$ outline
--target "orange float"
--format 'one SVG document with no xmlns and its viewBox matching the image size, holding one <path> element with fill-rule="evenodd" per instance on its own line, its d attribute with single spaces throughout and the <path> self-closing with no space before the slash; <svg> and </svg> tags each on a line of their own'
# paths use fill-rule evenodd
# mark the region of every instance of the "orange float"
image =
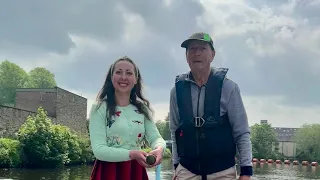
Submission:
<svg viewBox="0 0 320 180">
<path fill-rule="evenodd" d="M 280 160 L 276 160 L 277 165 L 278 164 L 281 164 L 283 162 Z"/>
<path fill-rule="evenodd" d="M 304 166 L 308 166 L 309 162 L 307 161 L 302 161 L 302 165 Z"/>
<path fill-rule="evenodd" d="M 313 162 L 312 161 L 311 166 L 318 166 L 318 162 Z"/>
<path fill-rule="evenodd" d="M 286 160 L 285 159 L 284 164 L 290 164 L 291 163 L 290 160 Z"/>
<path fill-rule="evenodd" d="M 272 159 L 268 159 L 267 163 L 268 162 L 269 163 L 273 163 L 275 161 Z"/>
</svg>

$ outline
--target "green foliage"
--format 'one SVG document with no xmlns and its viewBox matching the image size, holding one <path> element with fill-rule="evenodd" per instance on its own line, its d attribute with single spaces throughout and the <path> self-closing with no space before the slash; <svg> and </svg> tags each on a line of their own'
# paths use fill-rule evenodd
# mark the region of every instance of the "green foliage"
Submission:
<svg viewBox="0 0 320 180">
<path fill-rule="evenodd" d="M 90 143 L 90 139 L 87 137 L 83 138 L 79 138 L 78 141 L 79 139 L 79 145 L 81 150 L 80 161 L 82 163 L 90 163 L 94 161 L 95 159 L 95 158 L 92 151 Z M 76 161 L 75 163 L 77 164 Z"/>
<path fill-rule="evenodd" d="M 52 88 L 56 86 L 55 75 L 48 70 L 42 67 L 37 67 L 30 71 L 29 74 L 26 71 L 16 64 L 7 60 L 0 63 L 0 105 L 7 105 L 11 106 L 15 104 L 15 92 L 17 88 Z"/>
<path fill-rule="evenodd" d="M 20 128 L 18 134 L 18 138 L 22 145 L 25 166 L 40 167 L 52 167 L 66 165 L 70 164 L 79 163 L 86 161 L 91 158 L 84 157 L 84 154 L 89 156 L 88 147 L 88 141 L 80 140 L 68 127 L 59 125 L 53 125 L 50 120 L 47 116 L 46 112 L 40 107 L 36 116 L 32 117 L 28 117 L 26 121 Z"/>
<path fill-rule="evenodd" d="M 20 156 L 21 152 L 21 146 L 19 141 L 5 138 L 0 138 L 0 168 L 9 167 L 17 167 L 21 165 L 21 160 Z"/>
<path fill-rule="evenodd" d="M 163 156 L 164 159 L 169 158 L 171 158 L 172 155 L 170 149 L 168 148 L 166 148 Z M 141 149 L 147 153 L 151 152 L 153 150 L 150 148 Z"/>
<path fill-rule="evenodd" d="M 167 140 L 171 140 L 171 135 L 169 127 L 169 112 L 165 119 L 166 120 L 162 121 L 161 120 L 156 122 L 156 125 L 159 131 L 159 132 L 163 138 L 163 139 Z"/>
<path fill-rule="evenodd" d="M 29 75 L 28 82 L 26 86 L 29 88 L 52 88 L 56 86 L 55 75 L 45 68 L 41 67 L 37 67 L 35 68 L 29 72 Z"/>
<path fill-rule="evenodd" d="M 298 146 L 297 149 L 297 158 L 300 160 L 316 161 L 320 161 L 320 124 L 310 124 L 308 125 L 303 125 L 302 128 L 297 131 L 295 138 L 295 140 Z"/>
<path fill-rule="evenodd" d="M 22 68 L 17 65 L 6 60 L 7 61 L 3 61 L 0 65 L 0 104 L 14 104 L 15 102 L 15 89 L 24 87 L 28 77 L 28 75 Z"/>
<path fill-rule="evenodd" d="M 253 157 L 256 158 L 261 159 L 261 158 L 265 159 L 267 158 L 276 159 L 280 158 L 280 156 L 277 151 L 274 150 L 274 148 L 277 143 L 275 132 L 273 130 L 270 124 L 255 124 L 255 125 L 251 127 L 251 137 L 252 147 Z"/>
<path fill-rule="evenodd" d="M 22 144 L 26 162 L 25 162 L 27 166 L 37 166 L 35 167 L 47 166 L 64 165 L 68 160 L 68 156 L 67 151 L 68 147 L 62 139 L 63 135 L 54 133 L 58 130 L 52 127 L 51 120 L 47 116 L 45 111 L 41 108 L 38 109 L 38 114 L 34 117 L 29 116 L 24 124 L 20 128 L 18 134 L 18 139 Z"/>
</svg>

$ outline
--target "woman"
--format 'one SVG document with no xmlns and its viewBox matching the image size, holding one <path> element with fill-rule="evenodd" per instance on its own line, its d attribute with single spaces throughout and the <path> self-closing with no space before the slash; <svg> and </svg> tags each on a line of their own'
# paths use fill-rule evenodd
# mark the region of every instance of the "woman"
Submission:
<svg viewBox="0 0 320 180">
<path fill-rule="evenodd" d="M 149 101 L 142 96 L 142 83 L 141 75 L 137 67 L 131 59 L 125 56 L 114 62 L 110 67 L 104 84 L 98 95 L 96 103 L 92 107 L 90 114 L 89 128 L 91 145 L 93 153 L 97 160 L 95 162 L 91 177 L 91 180 L 149 180 L 145 169 L 157 165 L 161 163 L 163 153 L 166 146 L 165 142 L 161 136 L 155 124 L 151 119 L 151 109 L 149 105 Z M 156 162 L 152 165 L 146 164 L 146 156 L 149 155 L 140 149 L 144 139 L 148 141 L 153 150 L 149 154 L 156 155 Z"/>
</svg>

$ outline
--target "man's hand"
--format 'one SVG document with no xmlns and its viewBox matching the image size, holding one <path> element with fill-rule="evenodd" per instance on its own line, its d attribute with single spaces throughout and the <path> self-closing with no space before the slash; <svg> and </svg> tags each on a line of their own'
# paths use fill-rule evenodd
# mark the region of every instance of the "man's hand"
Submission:
<svg viewBox="0 0 320 180">
<path fill-rule="evenodd" d="M 241 176 L 240 175 L 239 180 L 250 180 L 252 178 L 249 176 Z"/>
</svg>

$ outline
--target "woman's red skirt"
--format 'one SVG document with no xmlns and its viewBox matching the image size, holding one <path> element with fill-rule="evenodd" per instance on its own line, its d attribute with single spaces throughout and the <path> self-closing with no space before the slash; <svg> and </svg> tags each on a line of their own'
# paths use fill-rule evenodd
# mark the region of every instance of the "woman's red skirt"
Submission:
<svg viewBox="0 0 320 180">
<path fill-rule="evenodd" d="M 142 166 L 135 160 L 133 160 L 122 162 L 108 162 L 97 160 L 96 160 L 92 171 L 91 178 L 90 180 L 149 180 L 148 177 L 146 169 Z"/>
</svg>

